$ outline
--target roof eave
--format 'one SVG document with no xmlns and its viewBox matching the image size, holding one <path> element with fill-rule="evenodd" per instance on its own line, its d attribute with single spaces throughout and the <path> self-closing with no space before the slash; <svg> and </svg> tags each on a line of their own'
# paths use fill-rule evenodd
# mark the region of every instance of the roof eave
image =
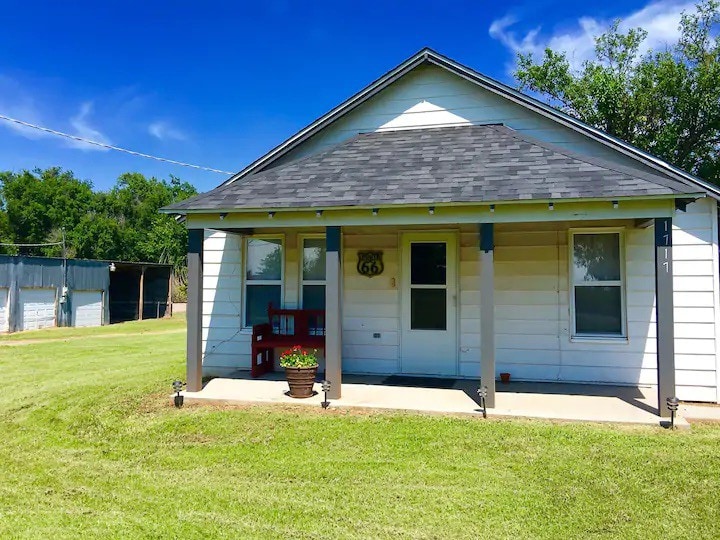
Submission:
<svg viewBox="0 0 720 540">
<path fill-rule="evenodd" d="M 694 193 L 681 193 L 631 196 L 585 197 L 571 198 L 557 198 L 473 201 L 465 202 L 434 202 L 391 204 L 385 203 L 337 206 L 326 206 L 322 205 L 310 206 L 275 207 L 268 206 L 260 207 L 235 208 L 229 207 L 182 209 L 162 208 L 160 212 L 170 214 L 188 215 L 193 214 L 231 213 L 283 212 L 334 211 L 366 209 L 391 209 L 400 207 L 413 208 L 419 208 L 431 206 L 439 207 L 455 207 L 476 206 L 551 203 L 559 204 L 564 203 L 640 200 L 679 199 L 698 199 L 707 197 L 707 192 L 696 192 Z"/>
</svg>

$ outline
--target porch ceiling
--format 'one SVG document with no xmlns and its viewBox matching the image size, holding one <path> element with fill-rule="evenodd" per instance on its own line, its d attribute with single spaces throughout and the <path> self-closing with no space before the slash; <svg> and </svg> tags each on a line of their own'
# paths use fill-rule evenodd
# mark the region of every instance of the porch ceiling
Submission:
<svg viewBox="0 0 720 540">
<path fill-rule="evenodd" d="M 578 154 L 538 141 L 502 125 L 468 125 L 451 127 L 377 132 L 361 134 L 328 150 L 244 178 L 164 209 L 168 212 L 181 213 L 220 210 L 249 210 L 267 208 L 312 208 L 465 203 L 568 199 L 597 199 L 694 195 L 699 189 L 675 180 Z"/>
</svg>

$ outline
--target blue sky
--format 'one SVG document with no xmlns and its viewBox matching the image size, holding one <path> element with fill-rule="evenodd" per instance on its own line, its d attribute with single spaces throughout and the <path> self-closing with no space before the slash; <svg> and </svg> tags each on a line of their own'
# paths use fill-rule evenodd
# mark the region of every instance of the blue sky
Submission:
<svg viewBox="0 0 720 540">
<path fill-rule="evenodd" d="M 601 32 L 613 18 L 622 17 L 629 25 L 646 27 L 651 33 L 646 46 L 656 48 L 675 40 L 680 11 L 692 7 L 692 2 L 673 0 L 644 1 L 606 0 L 601 4 L 564 0 L 511 2 L 484 1 L 464 2 L 345 2 L 277 1 L 247 2 L 180 1 L 40 2 L 5 0 L 0 15 L 0 114 L 134 150 L 229 171 L 237 171 L 424 46 L 428 46 L 490 76 L 512 83 L 510 70 L 516 51 L 539 52 L 547 45 L 570 51 L 578 64 L 591 53 L 592 35 Z M 60 165 L 103 190 L 109 188 L 121 172 L 134 171 L 165 178 L 173 174 L 194 183 L 201 191 L 213 188 L 225 179 L 224 175 L 188 169 L 103 150 L 0 122 L 0 171 Z"/>
</svg>

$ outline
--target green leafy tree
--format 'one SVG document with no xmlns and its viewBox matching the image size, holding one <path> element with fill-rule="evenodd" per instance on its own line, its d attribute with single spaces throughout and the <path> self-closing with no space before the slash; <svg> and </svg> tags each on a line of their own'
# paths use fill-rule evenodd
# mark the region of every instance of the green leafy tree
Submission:
<svg viewBox="0 0 720 540">
<path fill-rule="evenodd" d="M 540 62 L 536 62 L 531 54 L 519 54 L 515 76 L 521 88 L 533 91 L 548 103 L 581 120 L 658 156 L 674 165 L 720 185 L 720 35 L 717 31 L 720 15 L 717 0 L 706 0 L 699 3 L 693 13 L 684 12 L 681 18 L 679 41 L 664 50 L 641 53 L 641 46 L 648 33 L 644 29 L 636 28 L 622 33 L 617 20 L 606 33 L 596 38 L 595 59 L 584 63 L 580 70 L 573 70 L 565 52 L 546 49 Z"/>
<path fill-rule="evenodd" d="M 107 192 L 93 192 L 91 182 L 78 180 L 72 173 L 56 168 L 43 170 L 0 173 L 0 243 L 40 243 L 59 242 L 65 232 L 68 257 L 171 263 L 178 274 L 182 275 L 186 255 L 187 233 L 184 226 L 172 217 L 157 213 L 160 208 L 198 193 L 193 186 L 172 176 L 169 181 L 146 177 L 138 173 L 127 173 L 120 176 L 112 189 Z M 0 253 L 60 256 L 63 252 L 60 246 L 37 248 L 17 248 L 0 246 Z"/>
<path fill-rule="evenodd" d="M 45 170 L 23 171 L 19 173 L 0 172 L 0 207 L 6 216 L 0 220 L 0 233 L 11 243 L 42 243 L 60 241 L 62 229 L 71 230 L 77 226 L 93 203 L 94 196 L 91 182 L 76 179 L 71 171 L 64 171 L 59 168 L 50 168 Z M 39 249 L 19 248 L 16 252 L 39 255 L 60 256 L 62 252 L 61 246 L 51 246 Z"/>
</svg>

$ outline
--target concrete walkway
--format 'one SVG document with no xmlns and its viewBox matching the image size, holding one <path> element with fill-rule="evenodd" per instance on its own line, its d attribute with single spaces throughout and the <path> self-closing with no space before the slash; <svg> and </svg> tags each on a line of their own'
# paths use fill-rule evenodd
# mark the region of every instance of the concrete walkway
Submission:
<svg viewBox="0 0 720 540">
<path fill-rule="evenodd" d="M 511 383 L 507 385 L 499 384 L 495 409 L 488 409 L 488 417 L 516 417 L 591 422 L 609 422 L 635 424 L 658 425 L 662 422 L 656 412 L 657 400 L 654 388 L 548 383 Z M 342 399 L 331 401 L 331 407 L 352 407 L 406 410 L 441 413 L 480 415 L 481 411 L 476 394 L 478 384 L 474 381 L 453 380 L 439 388 L 408 384 L 398 386 L 383 383 L 390 380 L 383 376 L 348 376 L 344 378 Z M 298 404 L 319 407 L 323 399 L 320 393 L 308 399 L 294 399 L 286 395 L 288 388 L 282 373 L 272 373 L 260 379 L 250 379 L 247 374 L 239 373 L 236 378 L 214 378 L 199 392 L 184 392 L 186 402 L 231 404 L 236 403 L 275 403 Z M 677 424 L 681 427 L 689 425 L 682 415 L 692 418 L 720 419 L 720 407 L 683 405 Z M 320 392 L 320 385 L 316 384 L 315 390 Z"/>
</svg>

